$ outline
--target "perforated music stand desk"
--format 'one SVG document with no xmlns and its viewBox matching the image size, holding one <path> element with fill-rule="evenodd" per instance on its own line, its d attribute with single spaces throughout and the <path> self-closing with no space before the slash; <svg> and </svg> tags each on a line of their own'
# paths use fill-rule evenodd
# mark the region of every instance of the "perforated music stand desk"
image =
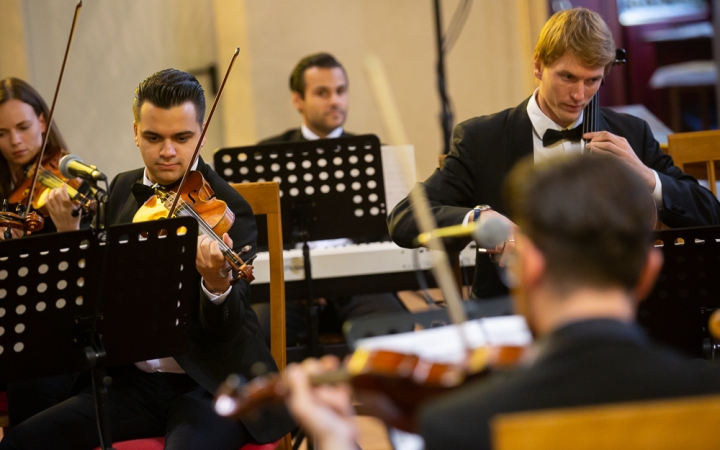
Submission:
<svg viewBox="0 0 720 450">
<path fill-rule="evenodd" d="M 361 238 L 387 235 L 385 190 L 383 178 L 380 143 L 376 135 L 362 135 L 343 138 L 218 149 L 214 155 L 214 166 L 217 173 L 228 182 L 235 183 L 267 181 L 276 181 L 280 183 L 283 233 L 283 242 L 290 244 L 304 241 L 297 234 L 305 231 L 310 241 L 343 238 Z"/>
<path fill-rule="evenodd" d="M 308 241 L 344 238 L 363 238 L 387 235 L 385 186 L 383 180 L 382 159 L 379 139 L 374 134 L 341 138 L 218 149 L 214 155 L 215 171 L 228 182 L 240 183 L 266 181 L 275 181 L 280 183 L 283 237 L 283 242 L 291 245 L 302 241 L 306 292 L 307 299 L 314 299 L 310 253 Z M 305 310 L 309 336 L 308 345 L 311 356 L 320 356 L 316 307 L 310 306 Z"/>
<path fill-rule="evenodd" d="M 195 267 L 197 224 L 191 217 L 109 227 L 107 245 L 100 243 L 91 230 L 44 235 L 0 242 L 0 383 L 84 370 L 89 367 L 83 350 L 84 328 L 90 327 L 97 308 L 98 313 L 97 330 L 107 353 L 104 368 L 183 353 L 188 349 L 189 308 L 198 288 Z M 158 237 L 160 230 L 166 230 L 167 236 Z M 186 227 L 183 236 L 176 232 L 182 227 Z"/>
<path fill-rule="evenodd" d="M 656 246 L 662 245 L 661 249 L 664 256 L 664 264 L 655 286 L 649 297 L 640 303 L 637 316 L 639 323 L 647 329 L 652 337 L 693 356 L 699 357 L 703 356 L 703 341 L 710 338 L 707 330 L 709 313 L 720 307 L 720 226 L 658 231 L 655 235 Z"/>
</svg>

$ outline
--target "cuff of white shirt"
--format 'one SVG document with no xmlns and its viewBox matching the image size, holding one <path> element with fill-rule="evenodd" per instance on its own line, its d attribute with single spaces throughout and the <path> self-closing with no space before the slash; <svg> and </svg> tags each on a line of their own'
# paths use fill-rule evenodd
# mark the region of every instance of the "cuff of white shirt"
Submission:
<svg viewBox="0 0 720 450">
<path fill-rule="evenodd" d="M 473 209 L 469 211 L 464 218 L 462 225 L 468 225 L 469 221 L 469 217 L 470 219 L 471 215 L 474 215 L 475 210 Z"/>
<path fill-rule="evenodd" d="M 663 209 L 664 205 L 662 195 L 662 184 L 657 171 L 653 170 L 654 175 L 656 183 L 655 188 L 652 193 L 652 196 L 658 209 Z"/>
<path fill-rule="evenodd" d="M 227 297 L 231 290 L 233 286 L 229 286 L 227 290 L 223 293 L 219 295 L 214 294 L 207 290 L 204 284 L 204 279 L 201 279 L 201 287 L 207 299 L 213 303 L 217 305 L 222 304 Z"/>
</svg>

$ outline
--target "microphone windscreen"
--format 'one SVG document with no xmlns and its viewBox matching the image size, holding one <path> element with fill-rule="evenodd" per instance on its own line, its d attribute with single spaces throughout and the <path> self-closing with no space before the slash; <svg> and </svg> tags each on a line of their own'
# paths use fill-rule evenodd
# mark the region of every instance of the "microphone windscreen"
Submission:
<svg viewBox="0 0 720 450">
<path fill-rule="evenodd" d="M 510 228 L 506 221 L 495 217 L 491 217 L 481 226 L 476 228 L 473 233 L 473 237 L 480 248 L 494 249 L 498 245 L 503 243 L 507 239 L 510 234 Z"/>
<path fill-rule="evenodd" d="M 82 162 L 82 159 L 76 155 L 69 154 L 64 156 L 60 160 L 59 165 L 59 169 L 62 175 L 66 178 L 71 179 L 76 178 L 76 175 L 72 174 L 68 166 L 73 161 Z"/>
</svg>

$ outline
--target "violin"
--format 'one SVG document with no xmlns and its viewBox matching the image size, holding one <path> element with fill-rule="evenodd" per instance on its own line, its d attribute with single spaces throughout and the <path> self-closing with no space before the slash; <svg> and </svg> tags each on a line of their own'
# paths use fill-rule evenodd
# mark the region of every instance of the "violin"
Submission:
<svg viewBox="0 0 720 450">
<path fill-rule="evenodd" d="M 54 167 L 59 173 L 58 164 L 62 151 L 58 149 L 52 149 L 46 155 L 46 150 L 53 123 L 55 106 L 62 81 L 78 18 L 82 5 L 82 0 L 78 0 L 76 7 L 55 91 L 49 113 L 46 119 L 46 132 L 44 133 L 39 153 L 34 164 L 35 168 L 31 170 L 32 175 L 26 174 L 24 181 L 17 186 L 11 195 L 9 201 L 19 205 L 18 214 L 11 216 L 5 211 L 3 217 L 8 220 L 8 227 L 4 237 L 9 238 L 10 234 L 11 222 L 23 222 L 22 228 L 27 232 L 38 226 L 37 214 L 30 210 L 37 204 L 43 206 L 49 190 L 45 189 L 45 198 L 40 191 L 36 197 L 35 192 L 44 190 L 36 189 L 42 174 L 50 188 L 59 187 L 63 182 L 58 183 L 58 175 L 53 174 L 42 167 L 43 164 L 48 164 L 54 161 Z M 68 191 L 72 198 L 78 192 L 73 188 L 68 187 Z M 3 210 L 8 209 L 5 204 Z"/>
<path fill-rule="evenodd" d="M 168 217 L 171 206 L 177 199 L 179 205 L 171 217 L 191 216 L 195 218 L 199 224 L 199 232 L 218 242 L 221 251 L 231 269 L 238 273 L 238 277 L 230 281 L 232 285 L 240 279 L 244 279 L 249 283 L 254 280 L 252 259 L 244 262 L 238 254 L 222 240 L 221 236 L 229 230 L 234 222 L 235 216 L 225 202 L 215 197 L 215 193 L 199 171 L 190 171 L 179 196 L 172 190 L 156 184 L 152 187 L 155 192 L 135 214 L 133 222 L 155 220 Z M 251 247 L 247 246 L 241 250 L 241 254 L 249 251 Z M 228 276 L 228 270 L 220 271 L 223 277 Z"/>
<path fill-rule="evenodd" d="M 311 385 L 330 384 L 345 382 L 351 383 L 355 397 L 362 405 L 363 413 L 375 416 L 391 426 L 409 432 L 415 432 L 415 417 L 420 405 L 440 395 L 448 393 L 461 386 L 467 381 L 487 376 L 492 370 L 503 370 L 513 367 L 524 357 L 526 346 L 484 346 L 470 351 L 462 364 L 432 362 L 415 355 L 392 351 L 359 349 L 354 352 L 342 370 L 309 376 Z M 216 395 L 215 410 L 222 416 L 238 418 L 248 417 L 258 406 L 284 401 L 289 394 L 289 390 L 281 374 L 274 373 L 256 378 L 242 386 L 240 377 L 232 375 L 221 385 Z"/>
<path fill-rule="evenodd" d="M 25 169 L 24 178 L 15 188 L 8 199 L 10 204 L 28 204 L 28 198 L 32 190 L 33 195 L 31 207 L 47 218 L 49 215 L 46 205 L 47 198 L 51 189 L 61 187 L 64 183 L 71 200 L 79 207 L 73 215 L 77 215 L 81 210 L 84 215 L 94 215 L 97 211 L 97 201 L 87 196 L 87 193 L 93 193 L 94 189 L 90 186 L 77 179 L 67 179 L 63 177 L 59 169 L 59 159 L 68 153 L 59 148 L 55 148 L 46 154 L 39 167 L 40 171 L 37 177 L 37 182 L 42 188 L 31 189 L 31 184 L 35 178 L 36 164 L 31 164 Z M 85 193 L 81 192 L 83 188 L 88 189 Z"/>
<path fill-rule="evenodd" d="M 23 234 L 30 234 L 41 230 L 44 225 L 44 221 L 43 217 L 33 211 L 33 212 L 28 213 L 26 217 L 22 217 L 21 215 L 7 211 L 9 205 L 6 198 L 3 202 L 2 212 L 0 210 L 0 227 L 6 228 L 3 239 L 8 240 L 12 238 L 11 229 L 23 230 Z"/>
</svg>

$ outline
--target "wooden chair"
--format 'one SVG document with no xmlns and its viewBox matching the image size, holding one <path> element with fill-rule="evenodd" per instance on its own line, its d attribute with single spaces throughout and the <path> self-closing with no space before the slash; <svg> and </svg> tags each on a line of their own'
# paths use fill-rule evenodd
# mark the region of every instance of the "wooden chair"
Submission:
<svg viewBox="0 0 720 450">
<path fill-rule="evenodd" d="M 286 324 L 284 271 L 282 229 L 279 183 L 275 182 L 258 182 L 254 183 L 236 183 L 231 185 L 250 205 L 255 215 L 267 215 L 267 226 L 270 278 L 270 341 L 271 353 L 280 371 L 284 370 L 286 366 Z M 292 450 L 291 436 L 288 434 L 282 438 L 276 449 L 280 450 Z"/>
<path fill-rule="evenodd" d="M 279 186 L 278 182 L 259 182 L 256 183 L 230 184 L 233 188 L 243 196 L 250 205 L 255 215 L 267 215 L 268 246 L 270 263 L 270 339 L 271 353 L 280 371 L 286 367 L 286 335 L 285 296 L 282 231 L 280 205 Z M 148 438 L 112 444 L 116 450 L 162 450 L 164 446 L 164 438 Z M 277 443 L 261 445 L 244 445 L 240 450 L 292 450 L 291 434 L 287 434 Z"/>
<path fill-rule="evenodd" d="M 497 416 L 492 422 L 493 448 L 499 450 L 603 450 L 607 449 L 662 450 L 681 449 L 685 450 L 720 449 L 720 440 L 716 433 L 720 428 L 720 396 L 712 396 L 606 405 L 507 414 Z"/>
<path fill-rule="evenodd" d="M 708 180 L 709 188 L 713 194 L 717 196 L 716 187 L 716 168 L 715 163 L 720 160 L 720 130 L 713 130 L 711 131 L 703 131 L 672 134 L 668 136 L 668 154 L 673 158 L 675 165 L 685 172 L 699 179 L 704 179 Z"/>
</svg>

